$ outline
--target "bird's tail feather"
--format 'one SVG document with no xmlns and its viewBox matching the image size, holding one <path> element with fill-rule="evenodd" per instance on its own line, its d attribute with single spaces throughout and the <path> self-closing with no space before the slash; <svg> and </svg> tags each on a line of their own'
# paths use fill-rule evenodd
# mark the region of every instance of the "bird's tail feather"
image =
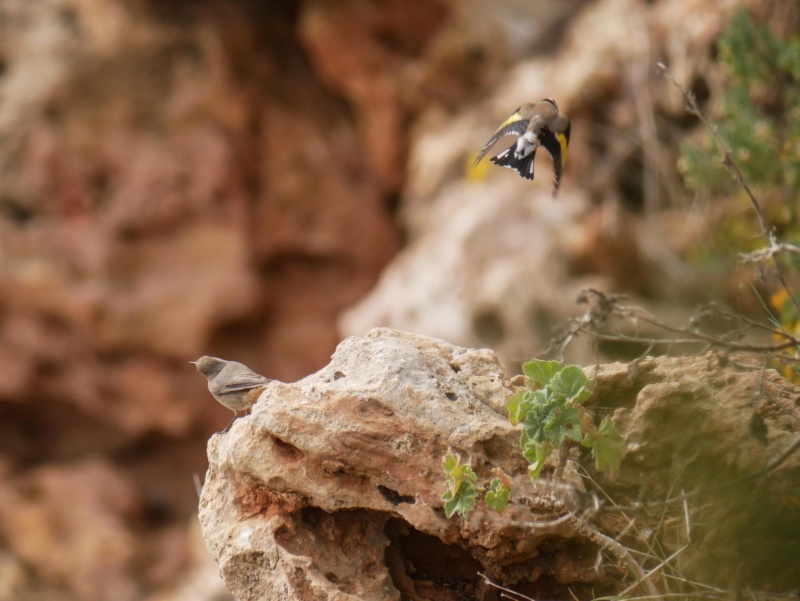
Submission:
<svg viewBox="0 0 800 601">
<path fill-rule="evenodd" d="M 517 145 L 512 145 L 511 147 L 500 153 L 490 161 L 500 166 L 509 168 L 519 173 L 522 177 L 530 180 L 534 180 L 534 167 L 535 149 L 526 157 L 519 159 L 513 155 Z"/>
</svg>

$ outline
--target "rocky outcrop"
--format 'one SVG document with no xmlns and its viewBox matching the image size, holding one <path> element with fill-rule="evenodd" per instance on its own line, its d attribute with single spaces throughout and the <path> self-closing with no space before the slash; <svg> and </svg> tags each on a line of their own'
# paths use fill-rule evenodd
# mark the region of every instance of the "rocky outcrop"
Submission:
<svg viewBox="0 0 800 601">
<path fill-rule="evenodd" d="M 715 563 L 715 582 L 749 552 L 734 538 L 736 521 L 753 516 L 753 510 L 734 484 L 758 476 L 765 490 L 780 485 L 782 476 L 800 467 L 800 456 L 793 456 L 769 475 L 759 470 L 789 447 L 798 429 L 798 389 L 772 372 L 721 362 L 718 358 L 648 359 L 629 366 L 618 364 L 588 370 L 599 382 L 590 411 L 614 416 L 627 436 L 628 450 L 618 481 L 608 481 L 576 449 L 564 455 L 556 478 L 552 463 L 540 483 L 532 485 L 519 449 L 519 432 L 508 423 L 502 404 L 515 388 L 491 351 L 459 348 L 439 340 L 378 328 L 364 337 L 342 341 L 328 366 L 295 384 L 271 383 L 249 417 L 238 420 L 227 434 L 214 436 L 208 444 L 209 466 L 199 508 L 203 534 L 232 594 L 241 600 L 346 599 L 496 599 L 478 573 L 538 599 L 618 592 L 626 580 L 616 567 L 622 558 L 596 534 L 601 530 L 634 548 L 653 543 L 637 536 L 690 542 L 698 576 L 709 578 L 708 566 Z M 480 479 L 489 480 L 493 469 L 500 469 L 514 482 L 511 503 L 503 514 L 494 514 L 480 503 L 468 518 L 445 519 L 441 497 L 445 484 L 440 461 L 450 447 L 471 463 Z M 677 491 L 685 492 L 692 514 L 709 517 L 708 504 L 715 493 L 726 501 L 716 503 L 715 527 L 701 526 L 686 538 L 682 503 L 664 502 Z M 619 506 L 639 501 L 640 522 L 632 529 Z M 753 415 L 764 421 L 769 440 L 768 446 L 750 431 Z M 620 505 L 612 507 L 598 497 L 601 490 Z M 645 517 L 651 503 L 661 509 L 651 518 Z M 784 520 L 791 515 L 773 498 Z M 725 540 L 725 563 L 716 554 Z M 768 573 L 778 578 L 781 570 L 774 564 Z M 585 486 L 577 471 L 592 475 Z"/>
</svg>

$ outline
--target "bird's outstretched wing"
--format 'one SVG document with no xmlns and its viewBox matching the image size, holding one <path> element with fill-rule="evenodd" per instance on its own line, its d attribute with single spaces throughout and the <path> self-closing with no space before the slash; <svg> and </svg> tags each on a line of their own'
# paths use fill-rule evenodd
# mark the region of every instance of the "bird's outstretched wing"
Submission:
<svg viewBox="0 0 800 601">
<path fill-rule="evenodd" d="M 569 125 L 564 133 L 555 134 L 547 128 L 543 128 L 538 137 L 542 145 L 552 158 L 554 170 L 554 195 L 557 193 L 562 172 L 566 161 L 567 153 L 567 146 L 569 138 L 570 129 Z"/>
<path fill-rule="evenodd" d="M 529 121 L 522 117 L 517 109 L 510 117 L 503 122 L 495 133 L 483 147 L 473 164 L 473 166 L 478 164 L 486 155 L 497 141 L 504 136 L 513 134 L 522 135 L 527 129 Z"/>
</svg>

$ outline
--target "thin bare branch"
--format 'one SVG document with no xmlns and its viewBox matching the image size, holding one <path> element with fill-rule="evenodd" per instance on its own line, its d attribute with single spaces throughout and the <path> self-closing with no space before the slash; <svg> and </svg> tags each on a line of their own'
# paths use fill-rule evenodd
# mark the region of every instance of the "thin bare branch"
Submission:
<svg viewBox="0 0 800 601">
<path fill-rule="evenodd" d="M 747 332 L 744 328 L 731 330 L 724 336 L 710 334 L 700 331 L 697 326 L 683 327 L 673 326 L 656 318 L 640 307 L 620 304 L 621 297 L 609 295 L 590 289 L 581 293 L 577 302 L 591 302 L 592 306 L 583 314 L 568 322 L 561 336 L 557 338 L 554 344 L 561 350 L 581 333 L 587 334 L 596 339 L 613 342 L 626 342 L 649 345 L 680 344 L 698 344 L 706 348 L 719 348 L 731 352 L 776 353 L 790 349 L 800 348 L 800 340 L 785 330 L 770 327 L 746 318 L 738 320 L 751 329 L 759 329 L 783 341 L 772 344 L 759 344 L 738 342 L 732 339 L 733 335 L 743 336 Z M 662 338 L 655 336 L 642 336 L 619 333 L 610 333 L 604 329 L 611 316 L 638 325 L 645 324 L 653 328 L 675 336 Z M 704 310 L 733 320 L 738 317 L 722 311 L 711 305 Z"/>
<path fill-rule="evenodd" d="M 745 263 L 762 263 L 767 261 L 776 255 L 782 253 L 800 255 L 800 247 L 788 243 L 775 241 L 773 245 L 753 251 L 749 253 L 739 253 L 739 261 Z"/>
</svg>

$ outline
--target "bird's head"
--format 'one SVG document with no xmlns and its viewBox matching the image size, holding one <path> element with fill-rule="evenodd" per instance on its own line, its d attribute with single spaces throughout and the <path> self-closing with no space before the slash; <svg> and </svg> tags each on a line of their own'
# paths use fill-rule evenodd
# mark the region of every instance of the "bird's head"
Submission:
<svg viewBox="0 0 800 601">
<path fill-rule="evenodd" d="M 226 361 L 217 357 L 203 356 L 195 361 L 189 362 L 196 367 L 198 371 L 208 378 L 213 376 L 220 372 L 224 368 Z"/>
</svg>

